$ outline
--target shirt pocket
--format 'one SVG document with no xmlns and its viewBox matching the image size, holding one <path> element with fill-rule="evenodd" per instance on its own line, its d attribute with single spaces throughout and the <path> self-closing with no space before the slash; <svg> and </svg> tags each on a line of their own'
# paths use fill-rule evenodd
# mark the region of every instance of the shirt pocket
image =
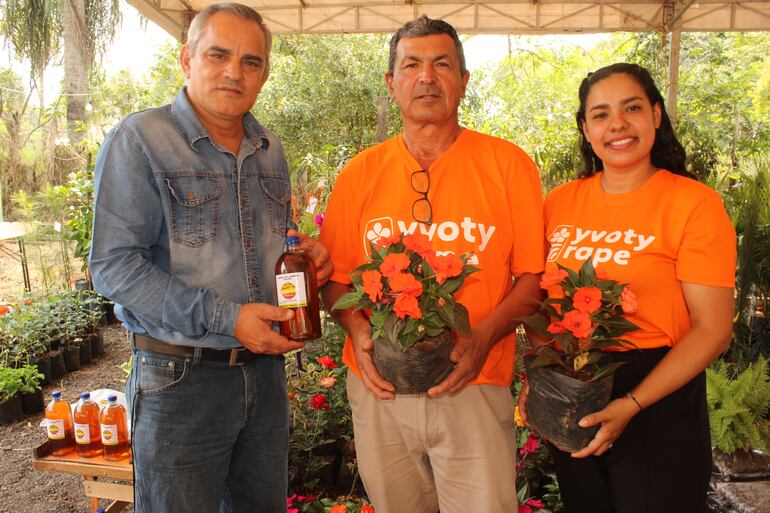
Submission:
<svg viewBox="0 0 770 513">
<path fill-rule="evenodd" d="M 192 176 L 175 176 L 164 178 L 170 206 L 170 220 L 172 240 L 177 243 L 192 247 L 198 247 L 215 238 L 217 234 L 221 207 L 221 191 L 218 180 L 212 177 Z"/>
<path fill-rule="evenodd" d="M 259 177 L 260 185 L 265 194 L 266 198 L 268 219 L 272 231 L 281 236 L 285 236 L 287 226 L 289 205 L 291 198 L 291 192 L 289 178 L 281 176 L 264 175 Z"/>
</svg>

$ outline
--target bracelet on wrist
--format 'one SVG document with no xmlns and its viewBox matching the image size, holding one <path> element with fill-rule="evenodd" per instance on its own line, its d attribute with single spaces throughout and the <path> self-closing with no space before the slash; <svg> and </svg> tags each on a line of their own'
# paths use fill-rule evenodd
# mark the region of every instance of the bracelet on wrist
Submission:
<svg viewBox="0 0 770 513">
<path fill-rule="evenodd" d="M 633 401 L 639 409 L 639 411 L 642 411 L 643 409 L 641 405 L 634 395 L 631 394 L 631 392 L 629 392 L 625 394 L 625 396 Z"/>
</svg>

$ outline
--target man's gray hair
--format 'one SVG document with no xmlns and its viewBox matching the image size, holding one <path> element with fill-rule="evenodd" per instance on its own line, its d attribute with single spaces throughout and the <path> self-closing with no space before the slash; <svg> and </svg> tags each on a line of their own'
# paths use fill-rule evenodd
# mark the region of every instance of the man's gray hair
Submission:
<svg viewBox="0 0 770 513">
<path fill-rule="evenodd" d="M 242 4 L 234 3 L 216 3 L 207 6 L 198 13 L 193 19 L 187 32 L 186 44 L 191 54 L 194 54 L 197 46 L 210 19 L 214 15 L 220 13 L 226 13 L 246 21 L 254 21 L 261 29 L 265 38 L 266 52 L 265 72 L 269 72 L 269 66 L 270 54 L 272 46 L 272 34 L 265 24 L 263 18 L 258 12 L 251 8 Z"/>
<path fill-rule="evenodd" d="M 398 42 L 403 38 L 412 38 L 433 35 L 445 34 L 451 37 L 455 45 L 460 65 L 460 70 L 463 75 L 466 71 L 466 63 L 462 44 L 456 31 L 453 26 L 443 20 L 435 19 L 431 19 L 424 15 L 417 19 L 408 22 L 399 29 L 392 37 L 390 43 L 390 49 L 388 73 L 392 75 L 394 71 Z"/>
</svg>

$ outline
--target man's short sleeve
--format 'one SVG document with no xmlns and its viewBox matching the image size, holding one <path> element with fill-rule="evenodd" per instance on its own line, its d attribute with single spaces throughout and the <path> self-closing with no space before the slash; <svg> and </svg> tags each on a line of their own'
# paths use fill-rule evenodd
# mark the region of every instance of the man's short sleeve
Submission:
<svg viewBox="0 0 770 513">
<path fill-rule="evenodd" d="M 508 185 L 510 203 L 508 207 L 511 215 L 511 225 L 513 229 L 513 247 L 510 271 L 515 277 L 525 273 L 539 273 L 543 271 L 545 259 L 544 241 L 543 200 L 539 174 L 536 165 L 523 151 L 520 150 L 513 162 L 514 170 L 510 174 L 511 178 Z"/>
</svg>

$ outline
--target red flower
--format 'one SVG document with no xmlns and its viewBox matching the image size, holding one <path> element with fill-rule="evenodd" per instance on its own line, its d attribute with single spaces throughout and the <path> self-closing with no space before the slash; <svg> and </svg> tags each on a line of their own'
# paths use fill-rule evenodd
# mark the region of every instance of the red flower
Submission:
<svg viewBox="0 0 770 513">
<path fill-rule="evenodd" d="M 4 305 L 0 305 L 0 316 L 7 314 L 10 310 L 10 309 L 8 306 Z"/>
<path fill-rule="evenodd" d="M 371 301 L 374 302 L 382 298 L 383 285 L 381 280 L 382 276 L 381 273 L 375 270 L 367 270 L 362 272 L 361 279 L 362 277 L 362 283 L 364 290 L 368 295 Z"/>
<path fill-rule="evenodd" d="M 525 503 L 535 508 L 541 509 L 545 507 L 545 505 L 542 500 L 536 499 L 530 499 Z"/>
<path fill-rule="evenodd" d="M 415 276 L 409 273 L 397 273 L 389 276 L 389 284 L 392 291 L 398 293 L 402 293 L 416 297 L 420 296 L 423 291 L 423 284 L 415 278 Z"/>
<path fill-rule="evenodd" d="M 328 402 L 324 394 L 317 394 L 312 397 L 309 401 L 310 406 L 317 411 L 323 409 L 330 409 L 331 405 Z"/>
<path fill-rule="evenodd" d="M 547 289 L 562 282 L 565 278 L 569 275 L 567 271 L 560 269 L 555 269 L 557 270 L 548 271 L 543 274 L 540 281 L 540 288 Z"/>
<path fill-rule="evenodd" d="M 436 280 L 439 285 L 443 284 L 447 278 L 455 277 L 461 274 L 463 267 L 463 262 L 458 256 L 451 254 L 449 255 L 429 255 L 428 260 L 436 275 Z"/>
<path fill-rule="evenodd" d="M 373 506 L 365 504 L 364 503 L 361 507 L 361 513 L 375 513 L 375 510 Z"/>
<path fill-rule="evenodd" d="M 593 313 L 601 307 L 601 300 L 602 294 L 601 290 L 596 287 L 590 286 L 592 287 L 581 287 L 576 290 L 573 296 L 573 304 L 575 309 L 581 312 L 589 313 Z"/>
<path fill-rule="evenodd" d="M 329 510 L 329 513 L 346 513 L 347 509 L 346 505 L 342 504 L 338 504 L 334 506 Z"/>
<path fill-rule="evenodd" d="M 413 233 L 405 236 L 403 239 L 404 246 L 408 249 L 424 257 L 433 254 L 433 253 L 430 241 L 427 236 L 420 233 Z"/>
<path fill-rule="evenodd" d="M 571 332 L 576 338 L 585 338 L 589 336 L 592 330 L 590 315 L 586 313 L 575 310 L 571 310 L 564 315 L 564 319 L 562 321 L 562 326 Z"/>
<path fill-rule="evenodd" d="M 420 311 L 418 302 L 415 297 L 405 293 L 403 293 L 398 295 L 395 301 L 393 310 L 397 317 L 404 319 L 407 315 L 415 319 L 419 319 L 422 318 L 422 312 Z"/>
<path fill-rule="evenodd" d="M 562 321 L 553 321 L 547 328 L 548 333 L 556 334 L 565 332 L 565 329 L 561 322 Z"/>
<path fill-rule="evenodd" d="M 531 435 L 527 439 L 523 447 L 520 449 L 519 454 L 522 456 L 536 451 L 539 446 L 539 439 Z"/>
<path fill-rule="evenodd" d="M 393 253 L 385 256 L 381 265 L 380 266 L 380 271 L 384 276 L 389 277 L 408 268 L 410 261 L 409 257 L 404 253 Z"/>
<path fill-rule="evenodd" d="M 330 369 L 335 368 L 339 367 L 338 366 L 331 357 L 325 355 L 320 357 L 319 356 L 316 360 L 316 361 L 325 368 L 329 368 Z"/>
<path fill-rule="evenodd" d="M 637 310 L 637 303 L 635 294 L 631 291 L 629 287 L 625 287 L 621 294 L 621 305 L 624 313 L 629 314 L 634 314 Z"/>
<path fill-rule="evenodd" d="M 518 506 L 518 508 L 517 513 L 532 513 L 532 509 L 527 503 Z"/>
</svg>

